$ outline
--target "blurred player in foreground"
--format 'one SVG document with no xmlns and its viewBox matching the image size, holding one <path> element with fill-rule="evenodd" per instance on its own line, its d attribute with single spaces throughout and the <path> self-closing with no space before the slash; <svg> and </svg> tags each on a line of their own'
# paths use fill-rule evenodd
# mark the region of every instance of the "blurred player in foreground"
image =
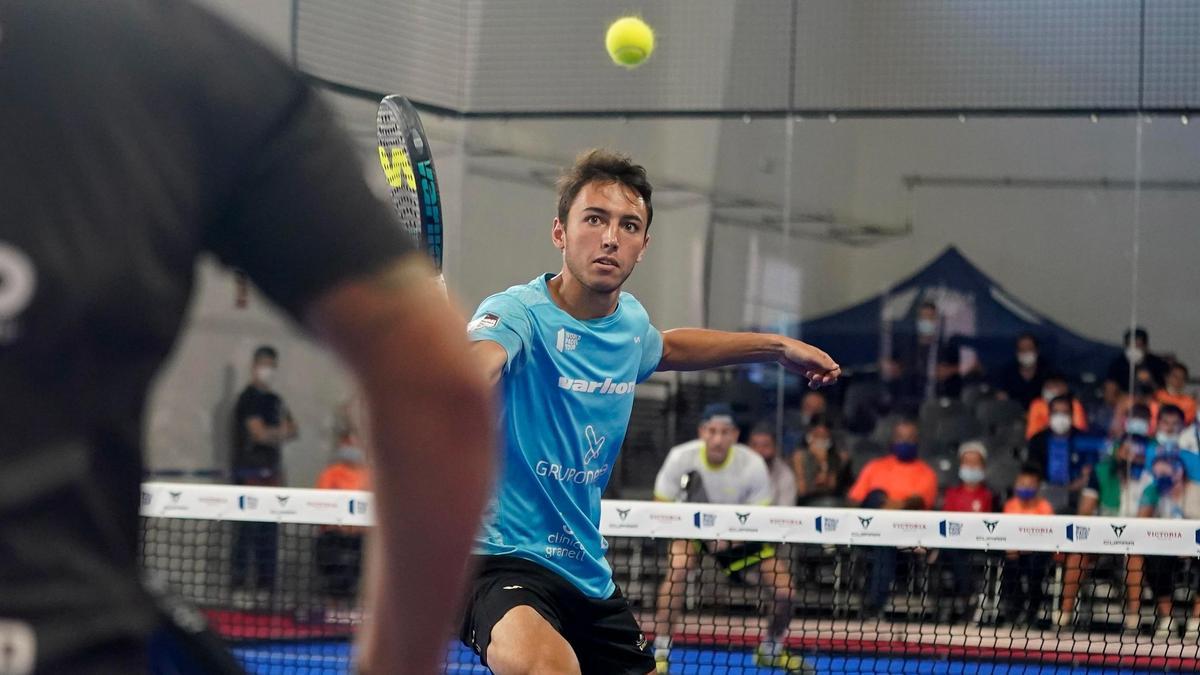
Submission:
<svg viewBox="0 0 1200 675">
<path fill-rule="evenodd" d="M 0 411 L 0 636 L 6 673 L 73 673 L 193 672 L 231 657 L 198 648 L 205 635 L 172 628 L 139 584 L 137 543 L 142 419 L 147 387 L 177 338 L 192 289 L 195 260 L 206 251 L 245 271 L 267 295 L 336 351 L 356 377 L 370 409 L 378 523 L 375 548 L 390 561 L 371 582 L 373 618 L 385 639 L 361 646 L 362 663 L 380 672 L 432 672 L 442 652 L 490 476 L 493 437 L 487 384 L 469 361 L 462 323 L 432 280 L 432 271 L 361 179 L 361 163 L 315 94 L 279 57 L 187 2 L 41 3 L 0 0 L 0 311 L 0 382 L 6 403 Z M 171 663 L 150 663 L 150 651 Z"/>
<path fill-rule="evenodd" d="M 488 374 L 503 389 L 505 437 L 502 475 L 478 545 L 480 568 L 463 622 L 461 637 L 497 675 L 520 673 L 645 673 L 655 670 L 655 661 L 625 598 L 614 584 L 599 531 L 600 499 L 628 426 L 636 385 L 657 370 L 696 370 L 732 364 L 775 361 L 807 378 L 813 388 L 835 382 L 841 373 L 837 364 L 821 350 L 785 336 L 687 328 L 658 332 L 637 299 L 620 288 L 646 253 L 652 216 L 651 186 L 642 167 L 619 155 L 597 150 L 584 154 L 560 180 L 558 206 L 550 237 L 563 256 L 563 268 L 485 299 L 467 328 Z"/>
</svg>

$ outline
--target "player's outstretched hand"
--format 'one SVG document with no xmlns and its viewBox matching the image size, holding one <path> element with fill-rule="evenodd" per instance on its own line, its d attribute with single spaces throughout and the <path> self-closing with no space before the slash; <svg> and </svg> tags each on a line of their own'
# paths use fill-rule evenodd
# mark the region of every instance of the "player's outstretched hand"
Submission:
<svg viewBox="0 0 1200 675">
<path fill-rule="evenodd" d="M 827 353 L 813 346 L 798 340 L 788 339 L 783 353 L 778 362 L 790 371 L 803 375 L 808 381 L 810 387 L 814 389 L 834 384 L 839 378 L 841 374 L 841 368 Z"/>
</svg>

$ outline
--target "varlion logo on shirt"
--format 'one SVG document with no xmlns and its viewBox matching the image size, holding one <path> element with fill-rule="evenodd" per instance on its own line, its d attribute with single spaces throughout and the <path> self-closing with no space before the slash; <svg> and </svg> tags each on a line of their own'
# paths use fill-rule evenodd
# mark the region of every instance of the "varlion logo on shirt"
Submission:
<svg viewBox="0 0 1200 675">
<path fill-rule="evenodd" d="M 633 393 L 636 386 L 635 381 L 613 383 L 612 378 L 606 378 L 603 382 L 591 381 L 583 379 L 577 379 L 562 376 L 558 377 L 558 386 L 565 390 L 582 393 L 592 393 L 622 395 Z"/>
<path fill-rule="evenodd" d="M 478 330 L 492 328 L 496 326 L 500 323 L 500 318 L 498 315 L 488 312 L 467 324 L 467 332 L 470 333 Z"/>
</svg>

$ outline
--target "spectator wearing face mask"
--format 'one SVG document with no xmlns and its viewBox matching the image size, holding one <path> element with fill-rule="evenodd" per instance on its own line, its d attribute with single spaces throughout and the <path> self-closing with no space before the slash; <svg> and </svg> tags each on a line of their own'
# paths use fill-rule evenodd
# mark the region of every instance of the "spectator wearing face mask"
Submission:
<svg viewBox="0 0 1200 675">
<path fill-rule="evenodd" d="M 780 506 L 795 506 L 798 494 L 796 477 L 789 463 L 779 456 L 778 447 L 774 431 L 769 423 L 763 422 L 752 428 L 747 445 L 762 458 L 766 464 L 771 485 L 771 505 Z"/>
<path fill-rule="evenodd" d="M 1111 453 L 1100 459 L 1091 472 L 1088 484 L 1081 493 L 1078 511 L 1079 515 L 1124 518 L 1137 517 L 1143 492 L 1151 480 L 1149 472 L 1145 471 L 1147 436 L 1143 434 L 1127 433 L 1112 446 Z M 1058 619 L 1059 626 L 1069 626 L 1073 621 L 1079 588 L 1095 561 L 1095 554 L 1069 553 L 1065 560 L 1062 591 L 1062 604 Z M 1122 560 L 1126 567 L 1126 575 L 1133 574 L 1135 585 L 1126 584 L 1127 605 L 1140 603 L 1140 583 L 1141 563 L 1137 556 L 1130 556 Z M 1126 612 L 1127 627 L 1137 628 L 1137 612 Z M 1134 411 L 1138 415 L 1149 415 L 1149 411 L 1143 407 Z M 1146 427 L 1134 425 L 1135 430 L 1148 429 L 1148 421 L 1139 417 Z"/>
<path fill-rule="evenodd" d="M 1071 424 L 1075 400 L 1067 394 L 1058 396 L 1050 401 L 1048 427 L 1034 435 L 1029 441 L 1027 448 L 1027 460 L 1045 468 L 1045 495 L 1057 513 L 1068 514 L 1076 512 L 1080 493 L 1087 484 L 1096 460 L 1094 450 L 1090 450 L 1082 440 L 1082 432 Z"/>
<path fill-rule="evenodd" d="M 1145 431 L 1141 431 L 1140 422 L 1135 422 L 1136 434 L 1147 436 L 1152 436 L 1156 433 L 1158 416 L 1162 405 L 1154 397 L 1156 389 L 1153 385 L 1143 382 L 1136 382 L 1133 395 L 1121 395 L 1115 409 L 1111 427 L 1108 434 L 1112 438 L 1119 438 L 1123 432 L 1127 432 L 1127 427 L 1132 417 L 1142 417 L 1131 412 L 1136 409 L 1144 409 L 1146 414 L 1145 419 L 1147 423 Z"/>
<path fill-rule="evenodd" d="M 1200 492 L 1200 487 L 1188 479 L 1188 473 L 1179 455 L 1171 453 L 1160 453 L 1151 460 L 1150 469 L 1153 481 L 1144 488 L 1139 507 L 1139 516 L 1149 518 L 1179 519 L 1200 517 L 1200 501 L 1195 493 Z M 1175 570 L 1180 567 L 1180 559 L 1167 556 L 1147 556 L 1144 561 L 1145 577 L 1156 600 L 1156 612 L 1157 618 L 1155 634 L 1156 639 L 1166 639 L 1175 633 L 1176 628 L 1172 617 L 1175 582 Z M 1200 595 L 1193 602 L 1190 615 L 1185 623 L 1185 639 L 1192 645 L 1200 635 Z"/>
<path fill-rule="evenodd" d="M 805 445 L 792 454 L 792 462 L 800 504 L 810 504 L 820 500 L 838 500 L 845 497 L 846 492 L 852 481 L 849 458 L 846 453 L 835 447 L 833 434 L 827 421 L 821 417 L 815 417 L 805 437 Z"/>
<path fill-rule="evenodd" d="M 942 346 L 941 323 L 937 307 L 933 302 L 926 301 L 919 304 L 912 332 L 899 331 L 892 343 L 892 352 L 890 358 L 885 358 L 881 364 L 881 374 L 887 386 L 891 400 L 902 409 L 916 409 L 921 402 L 935 396 L 937 383 L 936 375 L 939 356 Z"/>
<path fill-rule="evenodd" d="M 985 483 L 987 450 L 981 441 L 967 441 L 959 447 L 959 484 L 949 487 L 943 495 L 941 509 L 945 511 L 982 513 L 995 511 L 995 496 Z M 971 567 L 972 558 L 970 553 L 961 550 L 947 549 L 939 552 L 941 565 L 950 572 L 951 583 L 949 598 L 939 604 L 940 612 L 939 620 L 956 622 L 968 616 L 972 611 L 970 600 L 975 594 L 977 588 Z"/>
<path fill-rule="evenodd" d="M 1190 425 L 1195 422 L 1198 401 L 1185 390 L 1189 376 L 1188 368 L 1184 364 L 1176 362 L 1170 366 L 1164 387 L 1155 393 L 1155 399 L 1161 404 L 1165 405 L 1169 404 L 1177 407 L 1183 412 L 1185 424 Z"/>
<path fill-rule="evenodd" d="M 1005 558 L 1001 587 L 1001 602 L 1005 618 L 1013 625 L 1024 625 L 1035 622 L 1045 599 L 1044 584 L 1046 572 L 1049 566 L 1051 554 L 1047 552 L 1032 552 L 1008 551 Z M 1005 504 L 1003 513 L 1021 515 L 1053 515 L 1054 511 L 1050 502 L 1040 494 L 1042 472 L 1039 466 L 1031 463 L 1023 465 L 1013 485 L 1013 495 Z"/>
<path fill-rule="evenodd" d="M 993 512 L 995 505 L 995 497 L 985 482 L 986 472 L 987 448 L 982 442 L 975 440 L 961 444 L 958 451 L 959 461 L 959 484 L 947 488 L 943 496 L 941 510 L 959 512 Z"/>
<path fill-rule="evenodd" d="M 1185 432 L 1184 412 L 1176 406 L 1165 403 L 1159 410 L 1154 435 L 1146 442 L 1146 463 L 1151 464 L 1159 455 L 1169 455 L 1178 459 L 1185 468 L 1190 481 L 1200 481 L 1200 456 L 1196 452 L 1184 447 Z"/>
<path fill-rule="evenodd" d="M 1041 395 L 1046 379 L 1049 374 L 1049 366 L 1040 355 L 1039 346 L 1035 336 L 1030 333 L 1023 333 L 1016 339 L 1015 352 L 1015 360 L 999 371 L 995 383 L 998 397 L 1018 402 L 1024 409 L 1028 409 L 1033 401 Z"/>
<path fill-rule="evenodd" d="M 862 470 L 847 496 L 850 502 L 864 508 L 926 510 L 933 508 L 937 493 L 937 480 L 935 471 L 926 463 L 918 458 L 918 426 L 913 422 L 905 419 L 894 426 L 891 442 L 891 455 L 870 461 Z M 887 601 L 896 573 L 896 548 L 888 546 L 874 547 L 869 554 L 872 564 L 863 600 L 863 612 L 869 616 L 880 616 Z"/>
<path fill-rule="evenodd" d="M 1067 381 L 1061 374 L 1049 374 L 1046 379 L 1040 396 L 1029 405 L 1026 428 L 1026 440 L 1031 439 L 1040 432 L 1048 428 L 1050 415 L 1049 406 L 1050 401 L 1060 396 L 1070 395 L 1070 391 Z M 1087 431 L 1087 418 L 1082 404 L 1072 397 L 1071 410 L 1071 425 L 1079 431 Z"/>
<path fill-rule="evenodd" d="M 253 353 L 250 381 L 237 399 L 234 415 L 233 481 L 238 485 L 278 486 L 283 484 L 282 445 L 298 436 L 297 427 L 283 400 L 273 389 L 272 385 L 278 364 L 278 353 L 271 345 L 261 345 Z M 276 571 L 277 549 L 277 525 L 273 523 L 243 522 L 235 525 L 231 567 L 232 585 L 236 592 L 244 592 L 254 588 L 260 602 L 273 591 Z"/>
<path fill-rule="evenodd" d="M 361 572 L 364 529 L 359 527 L 337 526 L 322 527 L 315 546 L 317 566 L 327 594 L 336 598 L 352 598 L 356 595 Z M 370 489 L 369 476 L 364 450 L 356 435 L 348 430 L 343 430 L 330 462 L 320 474 L 315 488 L 331 490 L 354 490 L 365 491 Z"/>
<path fill-rule="evenodd" d="M 1170 367 L 1165 360 L 1149 351 L 1148 332 L 1141 326 L 1125 331 L 1123 342 L 1125 348 L 1124 352 L 1110 363 L 1104 384 L 1106 394 L 1129 393 L 1130 376 L 1134 368 L 1145 367 L 1152 377 L 1156 387 L 1161 387 L 1165 382 Z"/>
</svg>

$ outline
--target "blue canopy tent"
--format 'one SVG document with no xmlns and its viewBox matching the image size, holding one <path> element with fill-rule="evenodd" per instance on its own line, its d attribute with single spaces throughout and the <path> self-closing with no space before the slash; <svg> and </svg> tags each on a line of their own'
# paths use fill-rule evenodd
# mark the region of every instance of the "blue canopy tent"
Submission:
<svg viewBox="0 0 1200 675">
<path fill-rule="evenodd" d="M 846 369 L 872 370 L 878 364 L 882 350 L 912 338 L 919 305 L 928 300 L 938 305 L 941 318 L 940 330 L 943 344 L 955 344 L 972 351 L 987 370 L 994 371 L 1014 359 L 1014 337 L 1027 331 L 1037 336 L 1042 354 L 1055 369 L 1076 378 L 1088 373 L 1102 377 L 1110 361 L 1120 353 L 1119 347 L 1084 338 L 1027 306 L 982 272 L 952 245 L 921 270 L 894 285 L 887 291 L 851 307 L 825 315 L 803 320 L 796 326 L 796 335 L 833 353 Z"/>
</svg>

